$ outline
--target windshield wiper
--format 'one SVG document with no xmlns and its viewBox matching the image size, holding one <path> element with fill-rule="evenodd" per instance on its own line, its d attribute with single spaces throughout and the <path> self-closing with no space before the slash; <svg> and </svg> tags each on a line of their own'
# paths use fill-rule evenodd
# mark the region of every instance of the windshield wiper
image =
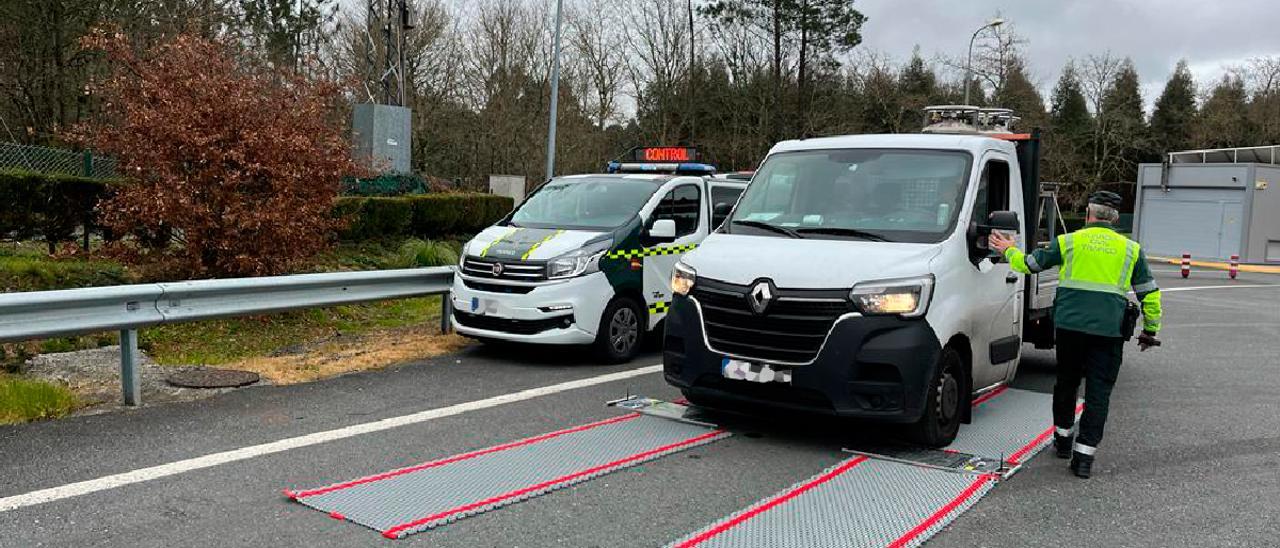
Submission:
<svg viewBox="0 0 1280 548">
<path fill-rule="evenodd" d="M 852 228 L 838 227 L 805 227 L 794 230 L 795 232 L 803 234 L 809 233 L 820 234 L 845 235 L 872 241 L 885 242 L 890 241 L 881 234 Z"/>
<path fill-rule="evenodd" d="M 803 238 L 797 231 L 784 227 L 754 220 L 733 220 L 730 224 L 759 228 L 783 234 L 791 238 Z"/>
</svg>

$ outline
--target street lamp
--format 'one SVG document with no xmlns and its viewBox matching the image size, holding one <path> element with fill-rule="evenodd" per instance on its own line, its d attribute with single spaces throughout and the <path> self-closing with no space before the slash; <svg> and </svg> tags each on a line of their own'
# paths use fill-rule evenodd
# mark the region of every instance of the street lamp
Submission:
<svg viewBox="0 0 1280 548">
<path fill-rule="evenodd" d="M 555 161 L 558 100 L 558 93 L 560 74 L 562 8 L 563 0 L 557 0 L 555 20 L 554 57 L 551 78 L 551 90 L 547 148 L 546 169 L 546 179 L 549 180 L 553 177 Z"/>
<path fill-rule="evenodd" d="M 997 17 L 978 29 L 974 32 L 969 43 L 968 51 L 968 55 L 966 59 L 964 89 L 964 106 L 970 106 L 970 92 L 972 77 L 971 65 L 973 45 L 976 38 L 981 32 L 989 28 L 993 29 L 1002 25 L 1005 23 L 1005 19 Z"/>
</svg>

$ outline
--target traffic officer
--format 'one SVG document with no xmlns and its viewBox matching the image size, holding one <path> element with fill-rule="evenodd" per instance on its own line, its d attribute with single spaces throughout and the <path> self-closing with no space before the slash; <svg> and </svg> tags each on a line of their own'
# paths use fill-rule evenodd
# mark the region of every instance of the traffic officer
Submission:
<svg viewBox="0 0 1280 548">
<path fill-rule="evenodd" d="M 1057 376 L 1053 399 L 1056 453 L 1059 458 L 1071 458 L 1070 468 L 1076 476 L 1086 479 L 1090 476 L 1096 450 L 1102 439 L 1111 394 L 1121 365 L 1128 290 L 1132 289 L 1141 303 L 1143 329 L 1138 341 L 1141 351 L 1160 344 L 1156 336 L 1161 326 L 1161 295 L 1139 245 L 1114 231 L 1113 225 L 1119 218 L 1120 195 L 1100 190 L 1089 197 L 1085 227 L 1073 233 L 1059 236 L 1046 248 L 1023 254 L 1011 237 L 993 232 L 989 238 L 990 247 L 1002 253 L 1015 271 L 1026 274 L 1037 273 L 1061 265 L 1055 304 L 1054 321 L 1056 326 Z M 1077 395 L 1082 378 L 1085 384 L 1085 405 L 1079 424 L 1078 438 L 1074 436 Z"/>
</svg>

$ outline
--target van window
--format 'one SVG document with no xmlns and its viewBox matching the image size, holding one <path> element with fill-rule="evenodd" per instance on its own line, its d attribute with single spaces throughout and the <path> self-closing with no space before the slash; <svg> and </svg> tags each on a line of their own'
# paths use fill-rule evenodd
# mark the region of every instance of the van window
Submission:
<svg viewBox="0 0 1280 548">
<path fill-rule="evenodd" d="M 700 189 L 695 185 L 683 185 L 672 190 L 662 199 L 655 210 L 653 220 L 670 219 L 675 221 L 677 238 L 693 233 L 697 230 L 700 219 Z"/>
<path fill-rule="evenodd" d="M 736 203 L 743 189 L 738 187 L 718 186 L 711 186 L 710 194 L 711 192 L 712 221 L 711 225 L 713 229 L 719 227 L 728 216 L 727 213 L 718 215 L 714 213 L 715 207 L 723 203 L 732 206 Z"/>
<path fill-rule="evenodd" d="M 803 238 L 824 239 L 844 239 L 924 243 L 941 241 L 955 229 L 962 199 L 967 192 L 972 156 L 961 151 L 910 149 L 825 149 L 774 154 L 765 161 L 744 193 L 726 228 L 729 232 L 784 237 L 788 231 Z M 762 223 L 786 230 L 771 229 Z"/>
<path fill-rule="evenodd" d="M 986 223 L 991 212 L 1009 210 L 1010 183 L 1009 176 L 1009 167 L 1006 162 L 998 160 L 991 160 L 984 166 L 974 204 L 974 213 L 970 221 L 981 224 Z"/>
</svg>

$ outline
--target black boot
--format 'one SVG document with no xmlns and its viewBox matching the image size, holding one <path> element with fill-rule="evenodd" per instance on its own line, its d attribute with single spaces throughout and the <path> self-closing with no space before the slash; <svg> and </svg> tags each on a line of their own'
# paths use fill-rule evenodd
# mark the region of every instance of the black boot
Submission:
<svg viewBox="0 0 1280 548">
<path fill-rule="evenodd" d="M 1091 469 L 1094 462 L 1094 456 L 1085 454 L 1078 452 L 1073 452 L 1069 467 L 1076 476 L 1083 479 L 1088 479 L 1091 475 Z"/>
<path fill-rule="evenodd" d="M 1065 459 L 1070 458 L 1072 454 L 1072 449 L 1074 440 L 1074 436 L 1060 436 L 1055 433 L 1054 438 L 1054 445 L 1057 458 Z"/>
</svg>

